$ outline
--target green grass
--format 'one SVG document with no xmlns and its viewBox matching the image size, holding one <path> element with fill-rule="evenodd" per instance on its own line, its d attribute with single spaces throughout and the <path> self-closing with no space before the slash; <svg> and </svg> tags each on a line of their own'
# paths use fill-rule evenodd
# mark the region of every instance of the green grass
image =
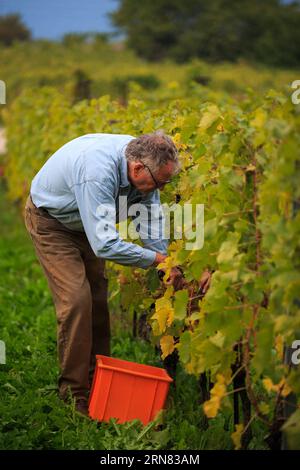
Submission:
<svg viewBox="0 0 300 470">
<path fill-rule="evenodd" d="M 210 422 L 209 429 L 204 429 L 204 419 L 201 407 L 198 402 L 198 391 L 196 378 L 188 375 L 179 367 L 176 388 L 172 385 L 168 396 L 167 409 L 159 420 L 144 428 L 138 420 L 118 426 L 113 420 L 109 423 L 97 423 L 77 415 L 72 405 L 66 406 L 57 397 L 57 384 L 58 366 L 56 352 L 56 325 L 54 308 L 45 277 L 35 255 L 32 243 L 24 225 L 19 209 L 6 200 L 3 184 L 0 188 L 0 223 L 1 227 L 0 248 L 0 339 L 6 342 L 7 361 L 6 365 L 0 365 L 0 384 L 1 390 L 0 413 L 0 449 L 95 449 L 99 450 L 124 449 L 172 449 L 176 450 L 183 449 L 231 449 L 232 417 L 231 410 L 226 411 Z M 112 338 L 112 355 L 124 359 L 161 366 L 161 362 L 150 344 L 133 338 L 127 331 Z M 250 448 L 266 448 L 262 443 L 263 430 L 257 426 Z"/>
</svg>

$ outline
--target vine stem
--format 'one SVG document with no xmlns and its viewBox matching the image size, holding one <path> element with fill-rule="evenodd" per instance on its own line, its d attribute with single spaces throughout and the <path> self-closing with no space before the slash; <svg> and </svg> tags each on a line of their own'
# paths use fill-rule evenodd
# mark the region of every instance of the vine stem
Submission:
<svg viewBox="0 0 300 470">
<path fill-rule="evenodd" d="M 272 426 L 268 419 L 267 420 L 261 411 L 260 412 L 258 401 L 253 390 L 251 382 L 250 367 L 250 344 L 251 336 L 253 332 L 253 328 L 258 314 L 258 309 L 256 305 L 253 309 L 253 315 L 246 333 L 246 337 L 244 353 L 244 363 L 246 374 L 246 388 L 248 396 L 256 412 L 257 416 L 269 426 Z"/>
<path fill-rule="evenodd" d="M 271 426 L 271 422 L 266 418 L 260 410 L 258 400 L 253 390 L 251 381 L 250 366 L 250 348 L 251 336 L 255 337 L 254 332 L 255 325 L 259 312 L 259 304 L 252 305 L 253 314 L 246 332 L 246 338 L 244 352 L 244 362 L 246 374 L 246 388 L 248 396 L 256 412 L 256 415 L 269 427 Z M 260 242 L 261 238 L 258 226 L 257 190 L 257 164 L 254 150 L 251 147 L 252 159 L 252 164 L 254 165 L 255 169 L 253 173 L 253 216 L 255 228 L 255 233 L 256 249 L 255 256 L 256 260 L 255 265 L 255 270 L 256 276 L 259 276 L 259 270 L 261 262 Z"/>
<path fill-rule="evenodd" d="M 231 377 L 229 382 L 228 385 L 232 383 L 234 379 L 243 369 L 245 367 L 243 363 L 234 373 Z"/>
<path fill-rule="evenodd" d="M 253 174 L 253 192 L 254 190 L 253 199 L 253 215 L 255 227 L 256 252 L 256 267 L 257 275 L 259 275 L 259 268 L 261 263 L 261 259 L 260 244 L 261 236 L 260 232 L 258 228 L 257 219 L 258 219 L 257 202 L 257 171 L 255 168 L 255 170 Z M 253 159 L 253 163 L 255 167 L 256 168 L 256 159 L 255 154 L 254 152 Z"/>
<path fill-rule="evenodd" d="M 229 392 L 227 392 L 225 396 L 227 396 L 237 392 L 242 391 L 246 389 L 246 387 L 242 387 L 238 388 Z"/>
<path fill-rule="evenodd" d="M 191 316 L 192 301 L 194 292 L 195 292 L 194 286 L 192 286 L 191 297 L 189 297 L 188 310 L 188 316 Z"/>
<path fill-rule="evenodd" d="M 253 420 L 257 417 L 256 413 L 255 413 L 248 422 L 244 429 L 243 428 L 242 435 L 243 435 L 247 430 L 251 424 Z"/>
<path fill-rule="evenodd" d="M 224 310 L 237 310 L 242 309 L 246 307 L 258 307 L 258 305 L 256 304 L 246 304 L 246 303 L 241 305 L 227 306 L 223 307 Z"/>
<path fill-rule="evenodd" d="M 222 217 L 226 216 L 230 216 L 235 215 L 246 213 L 252 213 L 253 211 L 253 209 L 243 209 L 245 210 L 231 212 L 225 213 L 222 214 Z"/>
</svg>

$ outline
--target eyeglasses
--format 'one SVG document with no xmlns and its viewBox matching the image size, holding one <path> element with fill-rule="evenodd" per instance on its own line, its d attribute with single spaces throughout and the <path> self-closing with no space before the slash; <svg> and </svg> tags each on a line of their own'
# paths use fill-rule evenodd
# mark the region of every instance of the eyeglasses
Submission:
<svg viewBox="0 0 300 470">
<path fill-rule="evenodd" d="M 155 187 L 159 189 L 160 188 L 161 188 L 166 184 L 170 183 L 171 181 L 172 180 L 168 180 L 163 182 L 159 182 L 157 181 L 149 167 L 145 164 L 143 162 L 144 167 L 146 167 L 150 173 L 151 176 L 155 184 Z"/>
</svg>

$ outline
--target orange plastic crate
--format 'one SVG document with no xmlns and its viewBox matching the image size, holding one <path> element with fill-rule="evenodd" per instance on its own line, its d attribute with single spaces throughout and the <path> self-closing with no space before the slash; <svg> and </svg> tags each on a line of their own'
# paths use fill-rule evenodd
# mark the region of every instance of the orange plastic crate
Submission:
<svg viewBox="0 0 300 470">
<path fill-rule="evenodd" d="M 145 365 L 105 356 L 101 355 L 96 355 L 96 366 L 89 401 L 89 414 L 91 418 L 101 421 L 109 421 L 110 418 L 116 418 L 120 424 L 135 419 L 140 419 L 144 425 L 154 419 L 158 411 L 164 407 L 170 384 L 173 380 L 164 369 L 152 366 Z"/>
</svg>

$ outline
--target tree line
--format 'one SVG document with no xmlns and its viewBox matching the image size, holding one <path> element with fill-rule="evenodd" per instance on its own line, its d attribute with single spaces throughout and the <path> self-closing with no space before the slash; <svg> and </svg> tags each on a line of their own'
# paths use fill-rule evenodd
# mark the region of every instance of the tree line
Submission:
<svg viewBox="0 0 300 470">
<path fill-rule="evenodd" d="M 171 58 L 182 63 L 196 57 L 215 62 L 224 61 L 235 61 L 242 58 L 248 60 L 278 66 L 300 66 L 300 6 L 299 1 L 290 2 L 277 0 L 164 0 L 119 0 L 118 8 L 111 16 L 114 25 L 126 35 L 128 45 L 140 56 L 149 60 L 160 60 Z"/>
<path fill-rule="evenodd" d="M 185 62 L 195 58 L 200 58 L 210 62 L 235 61 L 242 59 L 252 62 L 260 62 L 271 66 L 300 67 L 300 1 L 266 0 L 153 0 L 118 0 L 117 8 L 110 16 L 117 33 L 123 34 L 127 45 L 143 58 L 152 61 L 171 59 L 177 62 Z M 17 13 L 0 17 L 0 43 L 9 46 L 15 41 L 26 41 L 31 39 L 31 33 Z M 67 45 L 86 41 L 90 39 L 88 34 L 71 33 L 64 36 L 62 43 Z M 108 39 L 108 35 L 94 33 L 95 39 L 103 41 Z"/>
</svg>

